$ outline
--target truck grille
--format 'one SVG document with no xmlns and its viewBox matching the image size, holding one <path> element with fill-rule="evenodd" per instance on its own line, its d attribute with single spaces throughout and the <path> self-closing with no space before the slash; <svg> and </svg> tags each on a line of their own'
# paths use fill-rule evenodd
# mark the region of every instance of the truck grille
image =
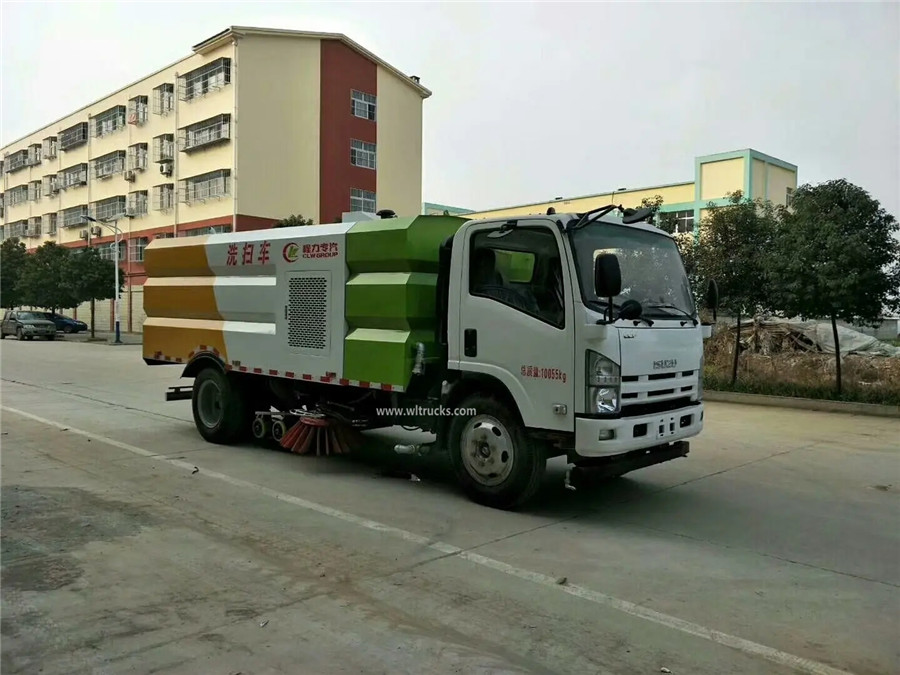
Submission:
<svg viewBox="0 0 900 675">
<path fill-rule="evenodd" d="M 623 376 L 621 396 L 623 414 L 629 415 L 662 412 L 679 408 L 690 404 L 690 398 L 696 390 L 697 382 L 697 371 L 692 370 L 656 374 Z"/>
</svg>

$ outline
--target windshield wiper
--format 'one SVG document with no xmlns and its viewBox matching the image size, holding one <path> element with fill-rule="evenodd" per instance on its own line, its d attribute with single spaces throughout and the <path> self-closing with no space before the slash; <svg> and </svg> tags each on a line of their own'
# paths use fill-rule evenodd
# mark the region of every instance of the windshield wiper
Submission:
<svg viewBox="0 0 900 675">
<path fill-rule="evenodd" d="M 646 307 L 653 308 L 660 308 L 674 310 L 692 321 L 694 326 L 698 325 L 698 320 L 692 315 L 683 309 L 670 303 L 647 303 Z M 684 325 L 685 321 L 681 323 Z"/>
</svg>

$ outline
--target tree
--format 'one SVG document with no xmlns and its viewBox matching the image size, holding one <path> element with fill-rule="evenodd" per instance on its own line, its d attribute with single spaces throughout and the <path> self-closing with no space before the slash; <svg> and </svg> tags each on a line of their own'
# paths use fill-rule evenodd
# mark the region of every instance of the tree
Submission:
<svg viewBox="0 0 900 675">
<path fill-rule="evenodd" d="M 67 273 L 70 250 L 53 242 L 46 242 L 26 257 L 21 278 L 21 304 L 48 309 L 55 312 L 56 309 L 74 307 L 79 303 Z"/>
<path fill-rule="evenodd" d="M 804 184 L 794 192 L 791 208 L 778 229 L 774 242 L 775 255 L 771 260 L 769 276 L 777 304 L 788 316 L 830 319 L 835 344 L 837 392 L 842 391 L 840 349 L 836 321 L 874 325 L 884 313 L 900 307 L 897 292 L 900 287 L 900 244 L 895 237 L 899 227 L 896 219 L 863 189 L 841 178 L 815 185 Z"/>
<path fill-rule="evenodd" d="M 675 234 L 677 222 L 673 213 L 659 213 L 665 199 L 660 195 L 656 195 L 651 198 L 642 198 L 640 208 L 650 208 L 653 212 L 653 219 L 655 226 L 670 234 Z"/>
<path fill-rule="evenodd" d="M 308 226 L 314 224 L 313 220 L 304 218 L 302 215 L 294 214 L 275 223 L 272 227 L 275 228 L 293 227 L 300 226 Z"/>
<path fill-rule="evenodd" d="M 26 246 L 17 238 L 11 238 L 3 241 L 0 245 L 0 307 L 11 309 L 21 305 L 21 279 L 27 259 Z"/>
<path fill-rule="evenodd" d="M 110 299 L 114 299 L 115 269 L 116 262 L 103 259 L 98 248 L 88 247 L 72 254 L 69 259 L 65 271 L 65 275 L 76 299 L 78 304 L 89 301 Z M 119 278 L 119 293 L 123 290 L 125 275 L 120 269 Z M 91 335 L 94 336 L 94 318 L 92 305 L 91 328 Z"/>
<path fill-rule="evenodd" d="M 694 261 L 697 278 L 705 280 L 715 279 L 718 285 L 721 305 L 735 315 L 737 322 L 732 373 L 732 384 L 736 383 L 740 344 L 741 315 L 771 308 L 766 277 L 773 238 L 783 211 L 769 202 L 745 200 L 741 191 L 727 195 L 728 203 L 724 206 L 709 205 L 709 212 L 700 225 L 700 238 L 694 253 Z"/>
</svg>

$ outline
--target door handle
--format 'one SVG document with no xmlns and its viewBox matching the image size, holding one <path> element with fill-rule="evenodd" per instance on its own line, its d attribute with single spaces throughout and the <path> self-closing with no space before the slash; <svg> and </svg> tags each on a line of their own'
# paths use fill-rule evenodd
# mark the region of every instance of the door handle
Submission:
<svg viewBox="0 0 900 675">
<path fill-rule="evenodd" d="M 468 357 L 473 357 L 477 356 L 477 331 L 474 329 L 465 329 L 464 334 L 464 355 Z"/>
</svg>

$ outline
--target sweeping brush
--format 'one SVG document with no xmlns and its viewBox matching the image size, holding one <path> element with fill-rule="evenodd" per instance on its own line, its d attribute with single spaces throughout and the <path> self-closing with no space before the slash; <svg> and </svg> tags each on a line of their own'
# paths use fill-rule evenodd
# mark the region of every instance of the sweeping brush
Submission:
<svg viewBox="0 0 900 675">
<path fill-rule="evenodd" d="M 296 454 L 307 454 L 314 451 L 317 456 L 337 454 L 349 454 L 353 448 L 361 445 L 362 437 L 358 432 L 344 425 L 337 423 L 322 416 L 302 415 L 280 441 L 280 446 Z"/>
</svg>

